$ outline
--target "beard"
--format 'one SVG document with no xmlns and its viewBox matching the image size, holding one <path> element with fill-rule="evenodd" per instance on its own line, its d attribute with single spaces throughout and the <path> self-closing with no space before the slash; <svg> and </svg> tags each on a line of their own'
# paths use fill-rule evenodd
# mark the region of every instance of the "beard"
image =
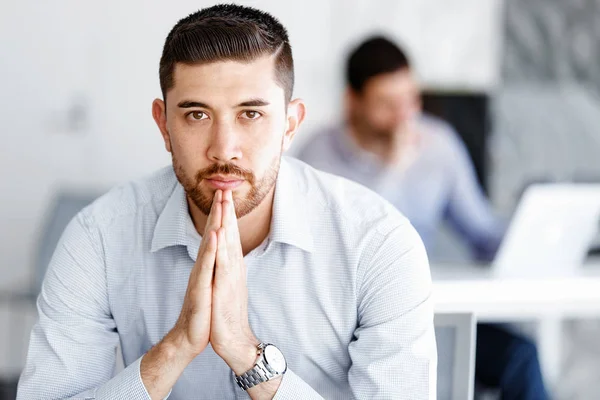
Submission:
<svg viewBox="0 0 600 400">
<path fill-rule="evenodd" d="M 274 186 L 276 182 L 280 166 L 282 154 L 277 155 L 273 160 L 262 178 L 257 180 L 255 174 L 250 170 L 242 168 L 234 164 L 214 164 L 204 169 L 198 171 L 192 176 L 186 173 L 183 167 L 178 161 L 177 157 L 172 152 L 172 160 L 175 173 L 178 180 L 183 187 L 187 195 L 204 215 L 209 215 L 213 202 L 215 190 L 203 190 L 200 183 L 205 179 L 218 174 L 222 175 L 239 177 L 249 183 L 250 188 L 247 194 L 242 198 L 234 198 L 234 204 L 236 215 L 238 219 L 252 212 L 264 199 Z"/>
</svg>

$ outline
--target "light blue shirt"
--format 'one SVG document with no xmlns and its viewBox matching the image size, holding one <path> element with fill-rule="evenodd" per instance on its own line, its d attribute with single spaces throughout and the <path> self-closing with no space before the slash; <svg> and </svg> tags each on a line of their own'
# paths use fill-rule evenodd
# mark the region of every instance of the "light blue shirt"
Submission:
<svg viewBox="0 0 600 400">
<path fill-rule="evenodd" d="M 284 157 L 276 186 L 269 238 L 245 257 L 248 274 L 249 322 L 258 339 L 279 346 L 289 365 L 275 399 L 435 399 L 436 355 L 431 297 L 432 286 L 425 249 L 414 228 L 395 208 L 372 192 L 349 181 L 314 170 L 302 162 Z M 52 258 L 38 301 L 39 320 L 33 328 L 27 361 L 18 386 L 19 400 L 79 398 L 94 399 L 150 399 L 139 376 L 141 357 L 173 327 L 178 317 L 201 240 L 190 218 L 184 190 L 178 182 L 171 166 L 143 180 L 116 188 L 79 213 L 65 231 Z M 209 346 L 185 370 L 170 394 L 170 399 L 247 399 L 248 395 L 235 384 L 233 373 Z M 115 350 L 120 342 L 126 368 L 114 376 Z"/>
<path fill-rule="evenodd" d="M 383 165 L 376 156 L 359 148 L 342 126 L 337 126 L 314 135 L 300 152 L 298 158 L 321 170 L 342 176 L 362 184 L 380 194 L 395 206 L 408 218 L 419 233 L 429 252 L 434 248 L 434 238 L 442 221 L 446 220 L 469 244 L 477 260 L 490 261 L 498 249 L 506 226 L 494 214 L 476 179 L 473 166 L 464 145 L 456 133 L 448 124 L 434 117 L 423 115 L 419 120 L 419 141 L 415 158 L 404 171 L 391 170 Z"/>
</svg>

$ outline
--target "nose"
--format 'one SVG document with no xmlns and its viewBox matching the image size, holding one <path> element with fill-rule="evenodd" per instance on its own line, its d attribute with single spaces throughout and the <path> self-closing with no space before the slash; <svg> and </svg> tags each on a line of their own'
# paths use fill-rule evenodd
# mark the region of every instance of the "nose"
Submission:
<svg viewBox="0 0 600 400">
<path fill-rule="evenodd" d="M 239 140 L 239 136 L 234 125 L 223 121 L 218 121 L 212 125 L 214 126 L 211 132 L 210 143 L 207 152 L 207 156 L 211 161 L 219 163 L 226 163 L 234 160 L 238 161 L 242 158 L 242 154 Z"/>
</svg>

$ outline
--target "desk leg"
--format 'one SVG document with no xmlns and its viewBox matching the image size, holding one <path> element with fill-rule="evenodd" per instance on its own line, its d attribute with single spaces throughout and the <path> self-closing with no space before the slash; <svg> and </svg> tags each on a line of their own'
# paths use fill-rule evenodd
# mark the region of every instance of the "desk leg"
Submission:
<svg viewBox="0 0 600 400">
<path fill-rule="evenodd" d="M 538 349 L 542 371 L 547 386 L 550 392 L 555 392 L 561 372 L 562 358 L 562 320 L 558 317 L 545 317 L 538 322 L 537 331 L 537 341 Z"/>
</svg>

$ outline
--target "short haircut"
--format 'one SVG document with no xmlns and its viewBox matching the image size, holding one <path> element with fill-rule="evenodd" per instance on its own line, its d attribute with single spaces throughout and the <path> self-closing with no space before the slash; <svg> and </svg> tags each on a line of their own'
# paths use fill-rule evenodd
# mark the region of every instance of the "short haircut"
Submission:
<svg viewBox="0 0 600 400">
<path fill-rule="evenodd" d="M 287 31 L 279 21 L 269 14 L 254 8 L 231 4 L 221 4 L 200 10 L 180 20 L 173 28 L 167 36 L 160 61 L 159 74 L 162 93 L 165 100 L 167 91 L 173 87 L 175 64 L 181 63 L 190 65 L 224 61 L 250 62 L 262 56 L 275 55 L 275 80 L 284 89 L 286 103 L 291 100 L 294 82 L 294 72 L 292 52 Z"/>
<path fill-rule="evenodd" d="M 346 67 L 346 77 L 347 83 L 355 92 L 360 93 L 368 80 L 379 75 L 394 72 L 403 69 L 410 69 L 410 64 L 408 58 L 404 52 L 398 46 L 388 39 L 382 36 L 376 36 L 370 38 L 363 42 L 350 53 Z"/>
</svg>

